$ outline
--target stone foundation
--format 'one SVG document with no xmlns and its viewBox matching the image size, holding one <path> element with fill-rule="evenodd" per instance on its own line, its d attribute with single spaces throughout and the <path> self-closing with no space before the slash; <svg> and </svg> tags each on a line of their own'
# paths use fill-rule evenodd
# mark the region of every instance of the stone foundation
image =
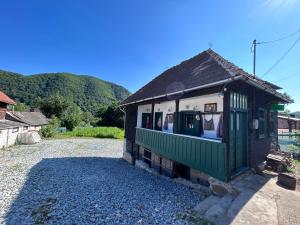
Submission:
<svg viewBox="0 0 300 225">
<path fill-rule="evenodd" d="M 190 168 L 190 179 L 192 183 L 195 183 L 200 184 L 205 186 L 209 186 L 209 180 L 210 176 L 205 173 L 201 172 L 201 171 Z"/>
<path fill-rule="evenodd" d="M 129 152 L 123 151 L 123 159 L 127 161 L 128 163 L 133 164 L 134 164 L 134 160 L 133 157 Z"/>
</svg>

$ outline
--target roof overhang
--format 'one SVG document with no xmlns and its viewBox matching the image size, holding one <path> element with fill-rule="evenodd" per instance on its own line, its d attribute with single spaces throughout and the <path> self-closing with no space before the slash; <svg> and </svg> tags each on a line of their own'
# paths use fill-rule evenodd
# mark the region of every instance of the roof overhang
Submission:
<svg viewBox="0 0 300 225">
<path fill-rule="evenodd" d="M 254 77 L 242 75 L 236 75 L 229 78 L 208 84 L 186 89 L 184 89 L 180 91 L 169 93 L 162 95 L 147 98 L 136 101 L 128 102 L 130 103 L 120 104 L 120 106 L 124 106 L 134 104 L 151 100 L 169 96 L 185 93 L 206 88 L 220 85 L 232 82 L 238 80 L 242 80 L 251 85 L 269 93 L 269 94 L 273 95 L 282 100 L 283 103 L 293 103 L 293 101 L 277 91 L 263 83 L 258 83 L 256 79 Z"/>
<path fill-rule="evenodd" d="M 186 89 L 184 89 L 180 91 L 169 93 L 162 95 L 151 97 L 136 101 L 128 102 L 130 103 L 120 104 L 120 106 L 124 106 L 138 103 L 151 100 L 160 98 L 169 96 L 176 95 L 189 92 L 192 91 L 198 90 L 210 87 L 212 87 L 228 83 L 233 82 L 231 81 L 242 79 L 242 76 L 240 75 L 236 76 L 234 76 L 230 78 L 229 78 L 219 81 L 207 84 L 195 87 Z"/>
<path fill-rule="evenodd" d="M 258 83 L 256 79 L 250 76 L 243 76 L 243 81 L 244 79 L 247 83 L 271 94 L 277 97 L 282 100 L 283 103 L 293 103 L 293 100 L 292 100 L 288 98 L 282 94 L 273 89 L 266 85 L 262 83 Z"/>
</svg>

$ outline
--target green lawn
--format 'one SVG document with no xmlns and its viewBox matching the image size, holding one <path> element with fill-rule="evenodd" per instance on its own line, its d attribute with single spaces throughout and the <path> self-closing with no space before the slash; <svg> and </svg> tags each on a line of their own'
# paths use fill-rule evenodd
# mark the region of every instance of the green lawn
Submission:
<svg viewBox="0 0 300 225">
<path fill-rule="evenodd" d="M 68 131 L 65 133 L 58 134 L 57 138 L 72 137 L 83 137 L 102 138 L 103 138 L 124 139 L 124 130 L 116 127 L 84 127 L 82 128 L 77 128 L 72 131 Z"/>
</svg>

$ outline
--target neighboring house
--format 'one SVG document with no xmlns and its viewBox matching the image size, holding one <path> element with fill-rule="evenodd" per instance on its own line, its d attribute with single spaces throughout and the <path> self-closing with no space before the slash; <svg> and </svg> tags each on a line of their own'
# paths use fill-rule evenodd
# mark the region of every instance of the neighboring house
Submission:
<svg viewBox="0 0 300 225">
<path fill-rule="evenodd" d="M 24 123 L 8 120 L 6 118 L 7 110 L 7 106 L 9 105 L 13 105 L 16 103 L 15 102 L 2 92 L 0 90 L 0 149 L 3 148 L 13 145 L 16 143 L 17 137 L 19 133 L 27 132 L 28 128 L 29 125 Z"/>
<path fill-rule="evenodd" d="M 164 72 L 121 103 L 125 111 L 125 135 L 124 158 L 133 163 L 137 160 L 142 160 L 160 172 L 174 176 L 180 176 L 196 182 L 207 182 L 208 177 L 211 176 L 223 181 L 228 181 L 243 171 L 258 164 L 264 160 L 269 151 L 277 145 L 277 112 L 272 110 L 273 104 L 293 102 L 291 100 L 277 91 L 280 87 L 251 75 L 223 58 L 210 49 Z"/>
<path fill-rule="evenodd" d="M 299 131 L 300 129 L 300 119 L 298 118 L 294 118 L 294 117 L 278 115 L 278 132 L 288 132 Z"/>
<path fill-rule="evenodd" d="M 49 123 L 49 120 L 45 115 L 38 111 L 34 111 L 30 112 L 7 112 L 6 117 L 6 119 L 19 122 L 28 124 L 29 126 L 29 131 L 39 131 L 41 128 Z"/>
</svg>

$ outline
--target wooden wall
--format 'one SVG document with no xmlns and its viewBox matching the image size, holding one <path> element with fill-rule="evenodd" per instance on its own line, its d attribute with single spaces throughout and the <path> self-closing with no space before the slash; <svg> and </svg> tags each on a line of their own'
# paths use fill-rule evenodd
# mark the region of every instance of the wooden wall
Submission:
<svg viewBox="0 0 300 225">
<path fill-rule="evenodd" d="M 277 142 L 277 136 L 270 136 L 268 130 L 269 120 L 269 111 L 271 108 L 272 103 L 276 103 L 280 100 L 275 97 L 259 89 L 249 85 L 240 81 L 237 81 L 228 86 L 228 93 L 231 91 L 235 91 L 242 94 L 246 94 L 248 97 L 248 163 L 250 167 L 253 167 L 263 161 L 264 161 L 268 153 L 272 148 L 276 148 Z M 251 129 L 251 126 L 253 119 L 258 119 L 258 108 L 261 107 L 267 110 L 267 118 L 266 123 L 267 129 L 266 134 L 264 138 L 259 138 L 258 131 Z M 227 127 L 227 133 L 229 132 L 228 126 Z M 229 104 L 229 100 L 225 103 Z M 228 105 L 224 107 L 230 108 Z M 225 116 L 228 117 L 228 121 L 229 121 L 229 116 Z M 227 123 L 229 126 L 229 122 Z M 224 122 L 225 124 L 225 117 Z M 277 118 L 277 112 L 276 115 Z"/>
</svg>

